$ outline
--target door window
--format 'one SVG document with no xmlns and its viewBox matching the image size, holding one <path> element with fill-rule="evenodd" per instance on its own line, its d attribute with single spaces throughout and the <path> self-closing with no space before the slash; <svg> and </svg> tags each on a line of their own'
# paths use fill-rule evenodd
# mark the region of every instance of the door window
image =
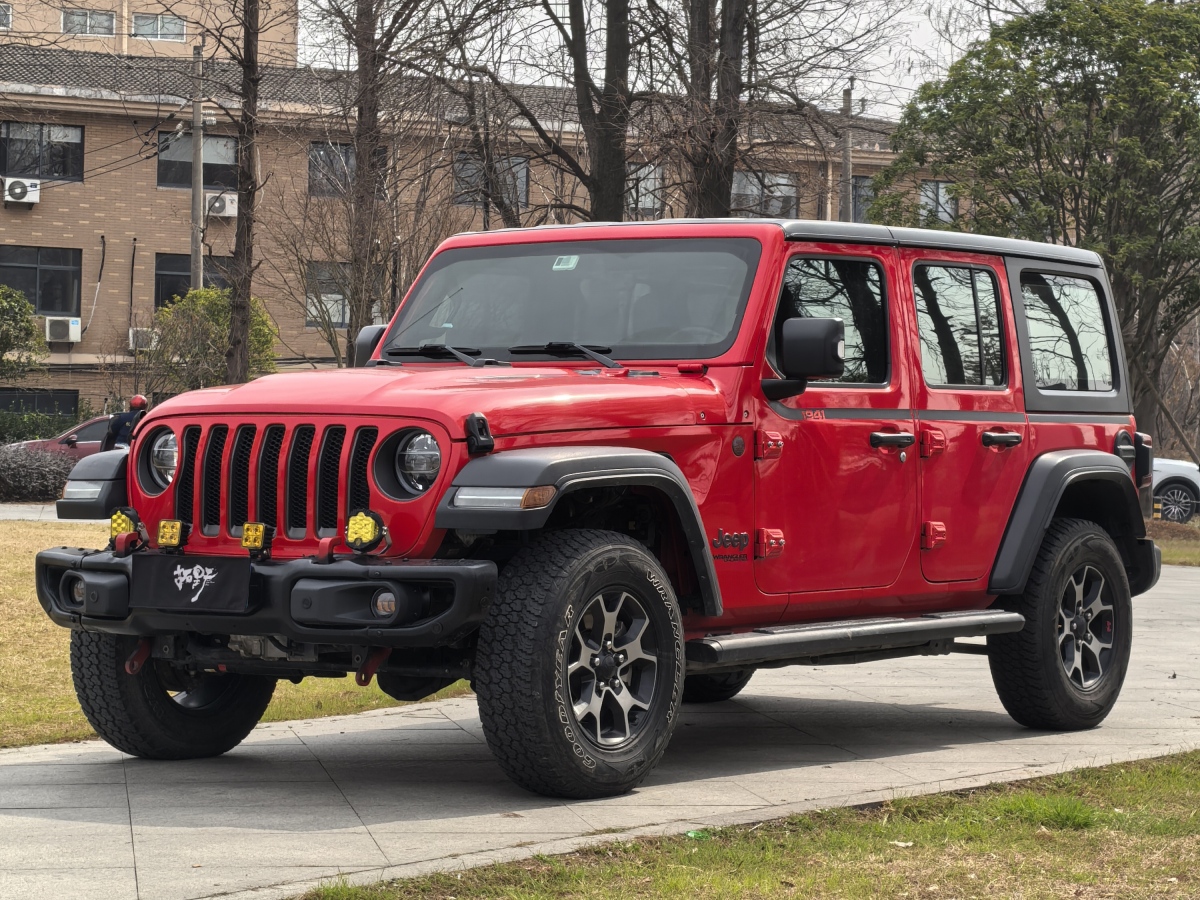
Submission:
<svg viewBox="0 0 1200 900">
<path fill-rule="evenodd" d="M 882 269 L 876 262 L 858 259 L 792 257 L 785 272 L 781 298 L 773 329 L 769 357 L 774 365 L 774 349 L 781 335 L 783 322 L 791 317 L 841 318 L 845 329 L 845 365 L 843 375 L 830 381 L 847 384 L 883 385 L 888 381 L 889 363 L 885 289 Z"/>
<path fill-rule="evenodd" d="M 999 296 L 994 276 L 988 271 L 968 267 L 937 265 L 918 265 L 914 270 L 914 283 L 923 376 L 929 386 L 1002 386 L 1005 380 L 1000 329 Z"/>
<path fill-rule="evenodd" d="M 1098 291 L 1094 283 L 1084 278 L 1024 271 L 1020 277 L 1035 383 L 1040 388 L 1048 390 L 1087 391 L 1113 391 L 1112 349 Z"/>
</svg>

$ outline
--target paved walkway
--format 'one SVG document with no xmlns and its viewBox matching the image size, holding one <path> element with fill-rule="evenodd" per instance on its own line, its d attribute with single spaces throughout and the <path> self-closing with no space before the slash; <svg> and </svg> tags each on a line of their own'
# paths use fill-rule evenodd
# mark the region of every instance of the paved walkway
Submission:
<svg viewBox="0 0 1200 900">
<path fill-rule="evenodd" d="M 31 521 L 59 521 L 56 514 L 56 507 L 54 503 L 43 504 L 35 503 L 0 503 L 0 521 L 10 520 Z M 71 522 L 89 522 L 93 520 L 60 520 Z"/>
<path fill-rule="evenodd" d="M 1200 747 L 1200 569 L 1168 569 L 1154 592 L 1138 600 L 1133 663 L 1122 697 L 1108 721 L 1097 730 L 1070 735 L 1039 733 L 1018 728 L 1004 713 L 994 695 L 984 656 L 921 658 L 858 666 L 761 671 L 735 702 L 687 709 L 664 762 L 638 791 L 624 797 L 594 802 L 561 802 L 526 794 L 505 780 L 484 745 L 473 699 L 462 699 L 347 717 L 262 726 L 237 750 L 218 760 L 176 763 L 147 762 L 124 757 L 99 742 L 0 751 L 0 897 L 15 898 L 265 898 L 295 896 L 321 879 L 342 874 L 354 881 L 369 881 L 570 849 L 609 838 L 596 833 L 613 829 L 640 835 L 764 819 L 804 810 L 970 786 Z"/>
</svg>

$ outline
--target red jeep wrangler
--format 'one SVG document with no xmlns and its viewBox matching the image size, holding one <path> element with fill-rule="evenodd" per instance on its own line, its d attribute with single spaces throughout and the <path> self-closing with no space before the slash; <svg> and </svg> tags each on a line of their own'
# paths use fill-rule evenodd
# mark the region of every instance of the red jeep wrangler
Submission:
<svg viewBox="0 0 1200 900">
<path fill-rule="evenodd" d="M 982 635 L 1001 702 L 1018 722 L 1040 729 L 1082 729 L 1101 723 L 1117 698 L 1131 653 L 1131 598 L 1156 583 L 1160 559 L 1145 533 L 1138 491 L 1151 479 L 1151 442 L 1135 431 L 1126 369 L 1105 271 L 1093 252 L 963 234 L 820 222 L 742 220 L 552 227 L 455 236 L 434 254 L 391 323 L 359 334 L 356 369 L 270 376 L 242 386 L 201 390 L 164 402 L 138 422 L 131 449 L 98 454 L 79 463 L 58 507 L 61 517 L 112 517 L 108 550 L 50 549 L 37 556 L 38 597 L 53 621 L 71 628 L 74 684 L 89 722 L 115 748 L 151 759 L 210 756 L 230 750 L 253 729 L 279 680 L 355 673 L 398 699 L 419 699 L 460 678 L 472 680 L 488 742 L 504 770 L 524 788 L 562 798 L 613 795 L 637 786 L 664 753 L 682 703 L 733 698 L 758 668 L 985 650 L 958 640 Z"/>
</svg>

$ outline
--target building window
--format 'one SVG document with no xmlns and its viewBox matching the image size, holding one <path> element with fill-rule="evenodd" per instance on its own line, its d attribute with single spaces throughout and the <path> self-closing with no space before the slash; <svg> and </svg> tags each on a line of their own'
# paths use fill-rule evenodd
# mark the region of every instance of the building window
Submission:
<svg viewBox="0 0 1200 900">
<path fill-rule="evenodd" d="M 873 199 L 872 176 L 852 176 L 852 204 L 853 221 L 857 223 L 867 223 L 870 207 Z"/>
<path fill-rule="evenodd" d="M 80 307 L 81 275 L 81 250 L 0 245 L 0 283 L 21 292 L 34 305 L 36 314 L 44 316 L 78 316 Z"/>
<path fill-rule="evenodd" d="M 83 175 L 83 127 L 32 123 L 2 122 L 0 126 L 0 174 L 60 180 L 81 180 Z"/>
<path fill-rule="evenodd" d="M 11 5 L 0 2 L 0 31 L 6 31 L 11 29 L 12 25 L 12 12 Z"/>
<path fill-rule="evenodd" d="M 352 144 L 325 142 L 312 142 L 309 147 L 308 161 L 309 183 L 309 193 L 313 196 L 340 196 L 347 192 L 353 180 L 355 171 L 355 150 Z"/>
<path fill-rule="evenodd" d="M 664 208 L 662 166 L 648 164 L 630 164 L 627 168 L 626 193 L 626 210 L 630 220 L 652 220 L 661 216 Z"/>
<path fill-rule="evenodd" d="M 958 200 L 950 194 L 951 182 L 928 180 L 922 180 L 920 186 L 920 207 L 924 217 L 944 223 L 951 223 L 958 217 Z"/>
<path fill-rule="evenodd" d="M 344 328 L 349 326 L 349 314 L 346 289 L 350 274 L 350 267 L 347 263 L 327 262 L 310 262 L 308 266 L 306 294 L 306 327 Z"/>
<path fill-rule="evenodd" d="M 168 14 L 134 14 L 133 19 L 133 36 L 151 40 L 180 41 L 185 40 L 185 21 L 181 18 Z"/>
<path fill-rule="evenodd" d="M 0 410 L 18 413 L 35 413 L 51 415 L 74 416 L 78 414 L 79 394 L 78 390 L 46 389 L 0 389 Z M 104 425 L 107 431 L 107 421 Z"/>
<path fill-rule="evenodd" d="M 190 271 L 190 256 L 186 254 L 168 254 L 156 253 L 154 301 L 156 309 L 167 306 L 186 294 L 191 288 Z M 232 265 L 232 258 L 207 256 L 204 259 L 204 287 L 223 288 L 228 287 L 227 273 Z"/>
<path fill-rule="evenodd" d="M 528 160 L 522 157 L 508 157 L 495 160 L 493 165 L 495 184 L 488 186 L 483 161 L 473 154 L 463 153 L 457 155 L 454 165 L 454 204 L 479 207 L 486 200 L 494 204 L 497 199 L 502 199 L 505 204 L 515 209 L 528 206 L 529 188 L 529 169 Z"/>
<path fill-rule="evenodd" d="M 112 36 L 115 32 L 115 16 L 114 12 L 83 9 L 64 9 L 62 15 L 62 32 L 66 34 L 79 35 Z"/>
<path fill-rule="evenodd" d="M 159 132 L 159 139 L 157 181 L 159 187 L 191 187 L 192 147 L 190 132 Z M 204 188 L 214 190 L 237 190 L 237 140 L 233 137 L 205 135 L 203 139 L 203 171 Z"/>
<path fill-rule="evenodd" d="M 797 201 L 796 190 L 790 175 L 780 173 L 734 172 L 732 192 L 732 210 L 734 215 L 745 217 L 763 217 L 792 218 L 796 217 Z"/>
</svg>

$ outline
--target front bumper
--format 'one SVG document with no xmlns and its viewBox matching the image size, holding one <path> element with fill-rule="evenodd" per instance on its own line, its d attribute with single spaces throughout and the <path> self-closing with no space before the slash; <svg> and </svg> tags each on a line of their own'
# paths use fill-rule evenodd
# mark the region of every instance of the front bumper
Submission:
<svg viewBox="0 0 1200 900">
<path fill-rule="evenodd" d="M 282 636 L 298 642 L 402 648 L 446 646 L 479 627 L 495 592 L 497 567 L 487 560 L 390 560 L 350 558 L 321 564 L 312 559 L 252 561 L 246 612 L 156 608 L 149 586 L 134 583 L 132 556 L 118 557 L 110 552 L 61 547 L 42 551 L 36 557 L 36 583 L 39 602 L 52 620 L 62 626 L 103 633 L 144 636 L 191 632 L 220 635 Z M 371 598 L 385 589 L 397 598 L 395 613 L 380 619 L 370 611 Z M 84 581 L 84 602 L 76 604 L 68 587 L 73 580 Z M 203 563 L 207 557 L 189 554 L 176 557 L 190 565 Z"/>
</svg>

